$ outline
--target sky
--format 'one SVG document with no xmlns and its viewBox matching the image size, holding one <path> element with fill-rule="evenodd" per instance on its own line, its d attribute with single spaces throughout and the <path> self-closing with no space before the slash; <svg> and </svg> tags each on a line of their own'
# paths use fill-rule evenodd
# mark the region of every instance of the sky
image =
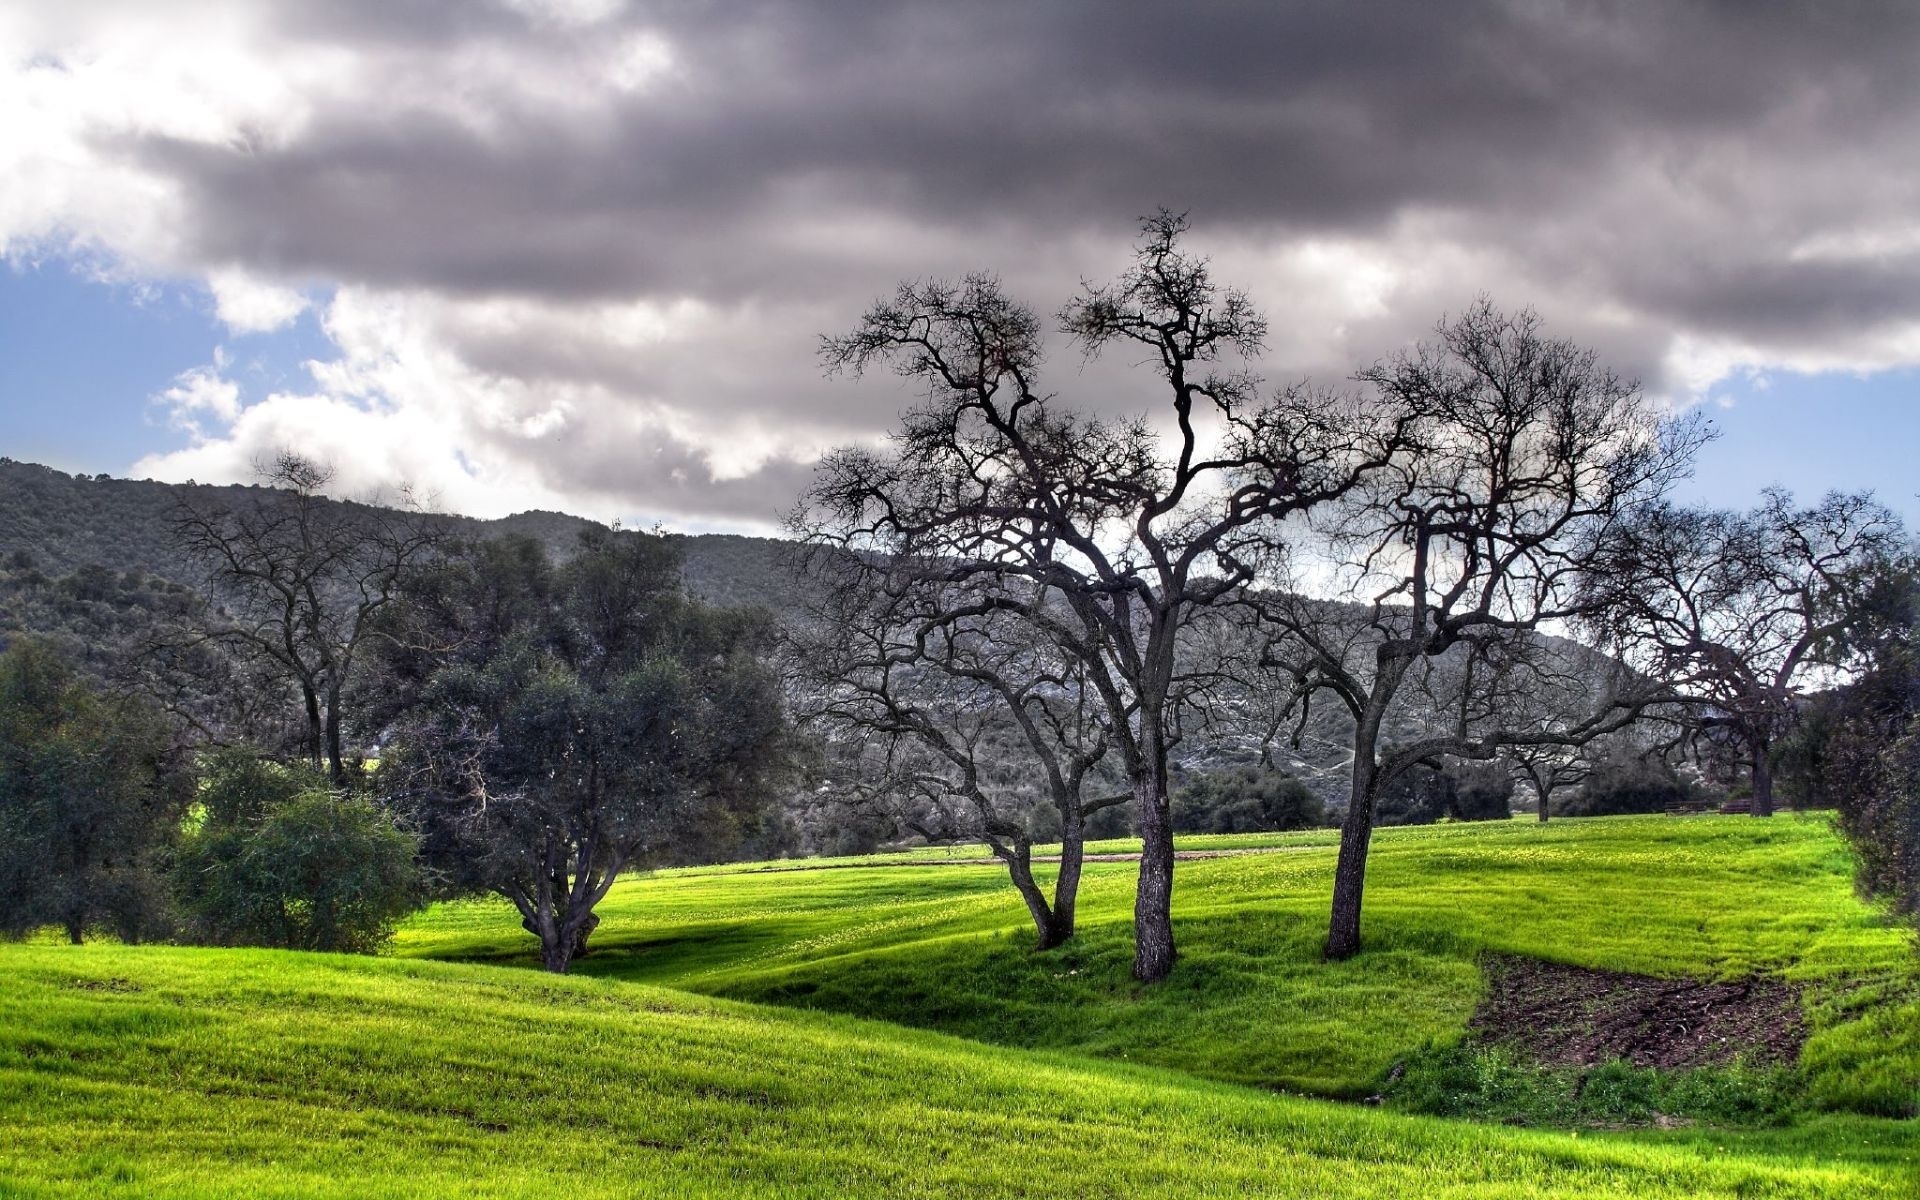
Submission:
<svg viewBox="0 0 1920 1200">
<path fill-rule="evenodd" d="M 1143 214 L 1184 210 L 1219 279 L 1245 288 L 1271 321 L 1263 377 L 1338 384 L 1480 296 L 1537 313 L 1676 411 L 1702 405 L 1720 431 L 1680 494 L 1690 502 L 1743 507 L 1774 483 L 1806 494 L 1867 487 L 1920 523 L 1920 6 L 1841 3 L 1161 4 L 598 0 L 18 0 L 0 15 L 0 455 L 79 472 L 237 482 L 282 446 L 331 462 L 342 495 L 412 487 L 445 508 L 489 517 L 537 507 L 689 530 L 771 531 L 827 447 L 882 437 L 913 397 L 893 378 L 825 378 L 816 347 L 899 281 L 989 270 L 1043 314 L 1124 266 Z M 1152 403 L 1149 381 L 1122 360 L 1084 364 L 1063 342 L 1051 351 L 1044 383 L 1067 404 L 1120 413 Z"/>
</svg>

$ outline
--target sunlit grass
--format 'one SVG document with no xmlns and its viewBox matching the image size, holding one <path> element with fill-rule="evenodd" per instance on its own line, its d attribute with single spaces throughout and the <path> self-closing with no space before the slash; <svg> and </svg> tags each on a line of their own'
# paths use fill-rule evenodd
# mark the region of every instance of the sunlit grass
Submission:
<svg viewBox="0 0 1920 1200">
<path fill-rule="evenodd" d="M 847 1196 L 1910 1197 L 1913 1125 L 1837 1118 L 1778 1133 L 1567 1135 L 1426 1119 L 1260 1093 L 1157 1070 L 1004 1049 L 840 1017 L 747 1006 L 622 983 L 471 966 L 269 952 L 11 945 L 0 953 L 0 1195 L 30 1197 Z"/>
<path fill-rule="evenodd" d="M 1808 986 L 1814 1035 L 1806 1050 L 1809 1096 L 1816 1105 L 1895 1115 L 1920 1105 L 1920 970 L 1909 936 L 1854 897 L 1845 847 L 1822 818 L 1656 817 L 1381 830 L 1369 874 L 1365 952 L 1344 964 L 1320 959 L 1334 854 L 1326 832 L 1208 839 L 1208 845 L 1279 846 L 1274 852 L 1181 863 L 1175 909 L 1182 958 L 1169 982 L 1141 989 L 1128 976 L 1132 863 L 1092 863 L 1083 890 L 1080 939 L 1057 952 L 1030 953 L 1024 913 L 1000 868 L 964 866 L 666 873 L 622 882 L 608 898 L 584 973 L 874 1017 L 1016 1046 L 1074 1051 L 1168 1066 L 1218 1079 L 1343 1096 L 1368 1094 L 1395 1062 L 1423 1046 L 1458 1040 L 1481 992 L 1477 957 L 1488 949 L 1613 970 L 1729 978 L 1761 971 Z M 401 932 L 401 953 L 531 963 L 532 942 L 503 904 L 442 905 Z"/>
</svg>

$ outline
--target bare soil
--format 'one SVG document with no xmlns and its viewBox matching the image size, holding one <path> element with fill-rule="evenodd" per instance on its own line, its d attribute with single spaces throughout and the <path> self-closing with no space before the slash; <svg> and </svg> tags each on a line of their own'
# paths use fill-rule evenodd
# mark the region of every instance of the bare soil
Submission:
<svg viewBox="0 0 1920 1200">
<path fill-rule="evenodd" d="M 1664 978 L 1570 966 L 1517 956 L 1489 955 L 1485 961 L 1489 991 L 1468 1026 L 1482 1041 L 1506 1047 L 1544 1065 L 1588 1067 L 1618 1059 L 1642 1068 L 1682 1069 L 1726 1064 L 1740 1058 L 1752 1065 L 1790 1065 L 1797 1059 L 1807 1034 L 1799 989 L 1778 980 L 1755 978 L 1719 982 Z"/>
</svg>

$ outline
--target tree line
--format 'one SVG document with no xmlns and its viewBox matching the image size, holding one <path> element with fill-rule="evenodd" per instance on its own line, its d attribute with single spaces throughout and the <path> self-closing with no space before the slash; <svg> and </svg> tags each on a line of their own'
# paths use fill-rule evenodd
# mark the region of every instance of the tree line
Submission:
<svg viewBox="0 0 1920 1200">
<path fill-rule="evenodd" d="M 16 935 L 57 924 L 74 942 L 97 930 L 121 936 L 348 951 L 377 948 L 406 913 L 433 898 L 492 893 L 512 901 L 556 972 L 586 950 L 596 905 L 621 871 L 748 845 L 794 757 L 764 612 L 709 608 L 683 593 L 676 544 L 657 536 L 590 526 L 562 563 L 527 536 L 463 542 L 420 511 L 325 502 L 326 468 L 288 453 L 265 470 L 272 485 L 216 504 L 182 499 L 172 534 L 204 571 L 198 596 L 158 608 L 101 671 L 85 672 L 49 639 L 15 636 L 0 657 L 0 932 Z"/>
</svg>

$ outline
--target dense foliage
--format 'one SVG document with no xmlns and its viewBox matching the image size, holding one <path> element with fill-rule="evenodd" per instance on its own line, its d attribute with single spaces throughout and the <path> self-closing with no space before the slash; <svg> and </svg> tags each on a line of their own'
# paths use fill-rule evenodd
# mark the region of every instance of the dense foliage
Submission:
<svg viewBox="0 0 1920 1200">
<path fill-rule="evenodd" d="M 200 793 L 201 821 L 182 841 L 173 877 L 190 939 L 215 945 L 250 945 L 333 952 L 372 952 L 389 940 L 397 922 L 425 899 L 425 883 L 415 863 L 416 842 L 366 797 L 337 791 L 311 767 L 273 764 L 242 750 L 216 755 L 204 775 Z"/>
<path fill-rule="evenodd" d="M 1576 792 L 1566 800 L 1557 811 L 1564 816 L 1603 816 L 1662 812 L 1670 805 L 1698 800 L 1698 788 L 1681 777 L 1672 767 L 1657 757 L 1618 753 L 1598 761 Z"/>
<path fill-rule="evenodd" d="M 1281 831 L 1321 826 L 1326 816 L 1319 796 L 1299 780 L 1283 773 L 1252 766 L 1191 774 L 1175 797 L 1174 829 L 1182 833 L 1235 833 Z"/>
<path fill-rule="evenodd" d="M 130 942 L 166 932 L 168 923 L 162 856 L 173 839 L 191 783 L 165 723 L 147 706 L 130 697 L 105 695 L 51 649 L 32 640 L 15 640 L 0 656 L 0 934 L 19 936 L 46 925 L 58 926 L 76 944 L 90 931 L 106 930 Z"/>
<path fill-rule="evenodd" d="M 392 739 L 377 777 L 385 797 L 423 837 L 424 855 L 455 891 L 493 891 L 513 901 L 552 970 L 565 971 L 598 923 L 593 908 L 624 869 L 668 861 L 680 847 L 722 845 L 768 805 L 787 745 L 777 681 L 761 663 L 772 645 L 769 623 L 755 614 L 705 608 L 680 594 L 675 549 L 659 538 L 591 529 L 574 557 L 556 568 L 534 541 L 506 539 L 473 547 L 419 580 L 385 631 Z"/>
<path fill-rule="evenodd" d="M 1852 629 L 1849 647 L 1865 665 L 1859 681 L 1833 698 L 1802 747 L 1818 795 L 1837 805 L 1839 823 L 1853 844 L 1858 860 L 1858 881 L 1863 891 L 1887 902 L 1895 911 L 1920 923 L 1920 569 L 1909 563 L 1885 572 L 1874 589 L 1871 618 Z"/>
</svg>

